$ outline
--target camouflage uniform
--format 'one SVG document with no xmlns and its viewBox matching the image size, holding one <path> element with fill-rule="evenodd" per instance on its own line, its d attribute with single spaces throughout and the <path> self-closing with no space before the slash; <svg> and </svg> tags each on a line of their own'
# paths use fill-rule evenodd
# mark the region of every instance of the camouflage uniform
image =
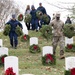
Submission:
<svg viewBox="0 0 75 75">
<path fill-rule="evenodd" d="M 64 24 L 60 19 L 58 21 L 55 17 L 54 21 L 53 19 L 50 24 L 53 28 L 53 43 L 52 41 L 53 49 L 53 53 L 55 54 L 56 47 L 57 47 L 59 41 L 60 51 L 60 56 L 63 55 L 64 55 L 64 39 L 63 32 L 62 32 Z M 60 17 L 61 16 L 57 14 L 56 16 Z"/>
</svg>

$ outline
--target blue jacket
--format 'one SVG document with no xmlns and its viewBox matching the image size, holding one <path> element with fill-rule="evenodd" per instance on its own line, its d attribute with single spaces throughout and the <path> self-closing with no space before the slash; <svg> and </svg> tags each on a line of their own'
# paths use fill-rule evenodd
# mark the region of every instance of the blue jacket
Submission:
<svg viewBox="0 0 75 75">
<path fill-rule="evenodd" d="M 14 32 L 16 28 L 18 25 L 22 28 L 23 28 L 22 25 L 19 21 L 15 20 L 12 20 L 12 19 L 6 23 L 6 24 L 4 25 L 9 24 L 11 25 L 11 29 L 10 32 Z"/>
<path fill-rule="evenodd" d="M 44 14 L 48 14 L 46 12 L 46 9 L 42 6 L 43 7 L 39 7 L 36 9 L 40 11 Z"/>
<path fill-rule="evenodd" d="M 31 13 L 32 19 L 37 19 L 36 15 L 36 11 L 38 10 L 35 9 L 33 10 L 31 10 L 30 15 Z"/>
</svg>

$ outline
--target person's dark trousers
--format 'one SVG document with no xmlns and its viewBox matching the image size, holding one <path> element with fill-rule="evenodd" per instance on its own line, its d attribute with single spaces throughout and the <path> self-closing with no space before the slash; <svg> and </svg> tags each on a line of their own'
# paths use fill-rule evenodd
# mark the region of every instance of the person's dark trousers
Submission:
<svg viewBox="0 0 75 75">
<path fill-rule="evenodd" d="M 35 30 L 35 24 L 32 24 L 32 30 Z"/>
<path fill-rule="evenodd" d="M 32 30 L 35 30 L 35 19 L 32 19 L 31 22 L 32 26 Z"/>
<path fill-rule="evenodd" d="M 10 43 L 12 47 L 17 47 L 18 43 L 17 37 L 18 37 L 16 33 L 14 32 L 10 32 L 9 36 L 10 40 Z"/>
<path fill-rule="evenodd" d="M 26 23 L 26 26 L 29 31 L 30 29 L 30 23 Z"/>
<path fill-rule="evenodd" d="M 41 29 L 43 24 L 44 26 L 44 22 L 41 18 L 40 23 L 40 27 Z"/>
<path fill-rule="evenodd" d="M 35 29 L 38 30 L 38 25 L 39 27 L 38 23 L 39 24 L 38 20 L 35 20 Z"/>
</svg>

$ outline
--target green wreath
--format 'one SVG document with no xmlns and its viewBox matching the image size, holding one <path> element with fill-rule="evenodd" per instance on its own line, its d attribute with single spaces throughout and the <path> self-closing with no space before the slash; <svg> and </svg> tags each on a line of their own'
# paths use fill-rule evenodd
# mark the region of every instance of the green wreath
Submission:
<svg viewBox="0 0 75 75">
<path fill-rule="evenodd" d="M 29 47 L 29 51 L 32 53 L 37 53 L 41 52 L 41 50 L 39 46 L 34 44 Z"/>
<path fill-rule="evenodd" d="M 21 14 L 18 16 L 18 20 L 21 21 L 23 20 L 23 14 Z"/>
<path fill-rule="evenodd" d="M 19 36 L 23 35 L 23 33 L 20 27 L 18 25 L 15 30 L 15 31 L 18 36 L 19 38 Z"/>
<path fill-rule="evenodd" d="M 6 24 L 3 32 L 3 33 L 5 36 L 9 35 L 9 34 L 11 27 L 11 26 L 7 24 L 7 26 Z"/>
<path fill-rule="evenodd" d="M 72 26 L 74 25 L 72 25 L 68 24 L 70 25 L 65 25 L 63 29 L 64 36 L 69 37 L 67 38 L 72 38 L 75 34 L 75 30 L 74 32 L 75 28 Z"/>
<path fill-rule="evenodd" d="M 41 11 L 37 11 L 36 14 L 36 16 L 38 19 L 42 19 L 43 13 Z"/>
<path fill-rule="evenodd" d="M 75 44 L 67 44 L 66 48 L 65 46 L 65 51 L 68 52 L 75 52 Z"/>
<path fill-rule="evenodd" d="M 63 75 L 74 75 L 75 73 L 75 68 L 71 68 L 73 69 L 65 70 L 65 74 Z"/>
<path fill-rule="evenodd" d="M 41 32 L 43 37 L 48 40 L 52 38 L 52 27 L 47 25 L 44 26 L 44 24 L 40 30 L 40 32 Z"/>
<path fill-rule="evenodd" d="M 30 37 L 31 36 L 24 34 L 26 35 L 21 36 L 21 41 L 24 42 L 29 41 Z"/>
<path fill-rule="evenodd" d="M 49 17 L 45 14 L 42 16 L 42 20 L 46 23 L 50 22 L 49 21 Z"/>
<path fill-rule="evenodd" d="M 65 70 L 64 75 L 71 75 L 71 74 L 70 70 Z"/>
<path fill-rule="evenodd" d="M 25 17 L 24 22 L 26 23 L 30 23 L 31 21 L 31 17 L 32 19 L 31 14 L 26 14 Z"/>
<path fill-rule="evenodd" d="M 1 55 L 0 58 L 0 65 L 4 65 L 4 58 L 8 56 L 5 54 L 3 55 Z"/>
<path fill-rule="evenodd" d="M 43 56 L 42 59 L 42 64 L 48 66 L 57 64 L 56 63 L 56 57 L 55 56 L 50 54 L 47 54 Z"/>
</svg>

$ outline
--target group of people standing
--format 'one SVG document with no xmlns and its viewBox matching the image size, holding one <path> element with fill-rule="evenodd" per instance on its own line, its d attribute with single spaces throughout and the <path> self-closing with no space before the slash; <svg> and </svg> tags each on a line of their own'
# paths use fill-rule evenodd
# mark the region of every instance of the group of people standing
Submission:
<svg viewBox="0 0 75 75">
<path fill-rule="evenodd" d="M 30 24 L 32 25 L 32 30 L 34 30 L 38 31 L 38 27 L 41 28 L 42 26 L 43 21 L 44 20 L 40 19 L 40 23 L 39 24 L 39 20 L 36 16 L 36 13 L 38 10 L 42 12 L 43 14 L 47 14 L 46 11 L 46 10 L 42 5 L 42 3 L 39 3 L 39 6 L 36 10 L 33 4 L 31 7 L 31 8 L 30 10 L 30 5 L 27 5 L 27 7 L 25 11 L 25 16 L 27 14 L 31 14 L 32 18 L 30 23 L 28 23 L 26 23 L 27 29 L 30 30 Z M 16 14 L 12 14 L 12 18 L 4 25 L 8 25 L 8 23 L 11 27 L 9 34 L 10 44 L 12 47 L 12 48 L 16 49 L 18 44 L 18 36 L 15 31 L 17 26 L 18 26 L 22 29 L 21 30 L 23 29 L 23 25 L 17 20 L 16 19 Z"/>
<path fill-rule="evenodd" d="M 60 49 L 60 59 L 63 59 L 65 57 L 64 54 L 64 46 L 65 48 L 64 41 L 64 37 L 63 32 L 64 22 L 60 20 L 60 13 L 55 13 L 57 14 L 53 14 L 53 18 L 49 24 L 49 25 L 53 27 L 53 39 L 52 43 L 53 49 L 53 53 L 55 56 L 56 53 L 56 49 L 59 41 L 60 45 L 59 43 Z M 43 20 L 42 19 L 38 20 L 38 17 L 37 19 L 36 14 L 37 10 L 41 11 L 43 14 L 47 14 L 46 10 L 42 5 L 42 3 L 39 3 L 39 6 L 36 10 L 33 4 L 31 7 L 31 8 L 30 10 L 30 5 L 27 5 L 27 7 L 25 11 L 25 16 L 27 14 L 31 14 L 32 18 L 30 23 L 28 23 L 26 23 L 27 29 L 30 30 L 30 24 L 32 25 L 32 30 L 34 30 L 38 31 L 38 27 L 41 28 L 43 23 Z M 18 43 L 17 37 L 18 37 L 16 33 L 15 34 L 15 30 L 18 24 L 22 30 L 22 28 L 23 28 L 21 23 L 15 19 L 15 15 L 12 15 L 12 19 L 5 24 L 10 24 L 11 25 L 11 29 L 9 34 L 10 42 L 11 46 L 15 48 L 17 47 Z M 66 23 L 71 24 L 72 23 L 69 17 L 67 17 L 67 21 L 66 19 L 65 24 L 68 24 Z"/>
<path fill-rule="evenodd" d="M 25 16 L 27 14 L 31 14 L 32 18 L 31 17 L 31 22 L 29 23 L 26 23 L 27 29 L 30 30 L 30 25 L 31 23 L 32 30 L 34 30 L 38 31 L 38 27 L 41 28 L 42 26 L 42 24 L 46 23 L 41 19 L 39 20 L 36 15 L 37 10 L 38 11 L 41 11 L 43 15 L 44 14 L 48 15 L 49 19 L 49 23 L 48 21 L 49 24 L 51 18 L 50 17 L 47 13 L 46 10 L 42 5 L 42 3 L 39 3 L 39 6 L 36 10 L 35 7 L 36 6 L 32 5 L 30 10 L 30 5 L 27 5 L 27 7 L 25 11 Z M 40 15 L 41 17 L 41 14 Z"/>
</svg>

